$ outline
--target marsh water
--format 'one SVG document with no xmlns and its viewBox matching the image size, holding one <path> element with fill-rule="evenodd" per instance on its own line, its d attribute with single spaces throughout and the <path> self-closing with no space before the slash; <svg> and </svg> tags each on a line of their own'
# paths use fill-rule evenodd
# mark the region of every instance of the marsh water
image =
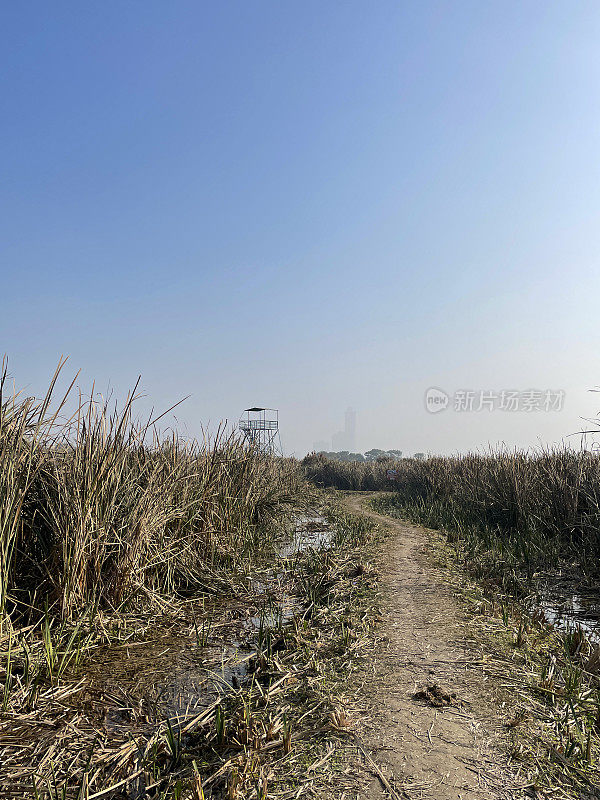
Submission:
<svg viewBox="0 0 600 800">
<path fill-rule="evenodd" d="M 283 575 L 282 562 L 288 562 L 309 549 L 321 550 L 331 546 L 335 529 L 323 516 L 314 512 L 294 517 L 283 538 L 276 546 L 271 565 L 258 569 L 249 579 L 247 596 L 227 598 L 200 609 L 189 606 L 187 618 L 175 627 L 157 635 L 150 641 L 116 644 L 100 650 L 86 666 L 87 684 L 86 695 L 90 710 L 101 716 L 103 725 L 114 733 L 152 725 L 158 719 L 181 719 L 198 713 L 248 681 L 253 670 L 256 654 L 268 636 L 270 645 L 277 646 L 287 626 L 302 612 L 299 602 L 290 592 Z"/>
<path fill-rule="evenodd" d="M 568 632 L 578 629 L 582 630 L 590 641 L 596 644 L 600 644 L 600 596 L 596 593 L 583 594 L 573 591 L 572 587 L 557 585 L 553 587 L 547 585 L 540 592 L 535 602 L 536 607 L 541 611 L 547 623 L 561 631 Z"/>
</svg>

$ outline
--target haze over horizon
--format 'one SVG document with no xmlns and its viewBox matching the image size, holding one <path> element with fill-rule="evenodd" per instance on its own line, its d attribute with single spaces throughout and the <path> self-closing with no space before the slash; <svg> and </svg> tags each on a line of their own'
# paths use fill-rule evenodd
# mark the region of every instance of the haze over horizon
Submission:
<svg viewBox="0 0 600 800">
<path fill-rule="evenodd" d="M 512 448 L 556 444 L 580 430 L 600 409 L 600 398 L 589 391 L 600 383 L 597 354 L 600 226 L 599 135 L 600 5 L 590 2 L 437 2 L 208 4 L 176 1 L 83 6 L 69 2 L 17 4 L 4 8 L 2 39 L 2 196 L 0 217 L 3 297 L 0 340 L 17 387 L 42 395 L 61 354 L 70 355 L 64 378 L 82 368 L 79 384 L 123 397 L 142 374 L 139 411 L 162 410 L 191 395 L 166 422 L 193 436 L 254 404 L 279 408 L 284 450 L 301 455 L 343 427 L 346 407 L 357 409 L 356 447 L 449 453 L 503 443 Z M 462 392 L 565 391 L 562 411 L 453 410 L 453 397 Z M 451 397 L 448 408 L 432 415 L 425 408 L 425 392 L 434 386 Z"/>
</svg>

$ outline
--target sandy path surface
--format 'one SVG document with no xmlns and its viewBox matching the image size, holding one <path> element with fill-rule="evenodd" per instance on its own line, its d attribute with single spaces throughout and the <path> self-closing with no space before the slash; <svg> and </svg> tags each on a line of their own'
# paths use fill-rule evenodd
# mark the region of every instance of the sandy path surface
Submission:
<svg viewBox="0 0 600 800">
<path fill-rule="evenodd" d="M 485 798 L 518 798 L 524 794 L 511 772 L 501 740 L 503 729 L 489 691 L 479 652 L 466 642 L 466 619 L 450 589 L 426 552 L 427 532 L 422 528 L 377 514 L 363 506 L 367 494 L 346 496 L 346 501 L 352 510 L 361 512 L 390 527 L 392 535 L 386 540 L 379 568 L 381 575 L 383 626 L 387 642 L 372 663 L 364 685 L 372 710 L 371 723 L 360 732 L 361 739 L 400 797 L 447 800 L 481 800 Z M 456 705 L 435 707 L 413 697 L 418 690 L 436 683 L 450 694 L 456 694 Z M 374 799 L 387 796 L 379 780 L 374 779 L 367 796 Z"/>
</svg>

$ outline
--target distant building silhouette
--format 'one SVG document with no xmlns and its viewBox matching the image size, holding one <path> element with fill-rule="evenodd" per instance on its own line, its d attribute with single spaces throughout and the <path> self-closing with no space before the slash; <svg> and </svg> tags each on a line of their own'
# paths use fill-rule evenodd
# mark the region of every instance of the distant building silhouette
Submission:
<svg viewBox="0 0 600 800">
<path fill-rule="evenodd" d="M 333 434 L 332 439 L 332 452 L 348 451 L 353 452 L 356 446 L 356 411 L 349 407 L 345 413 L 345 423 L 343 431 Z"/>
<path fill-rule="evenodd" d="M 345 413 L 345 433 L 347 437 L 347 449 L 352 452 L 355 450 L 356 444 L 356 412 L 353 408 L 348 408 Z"/>
</svg>

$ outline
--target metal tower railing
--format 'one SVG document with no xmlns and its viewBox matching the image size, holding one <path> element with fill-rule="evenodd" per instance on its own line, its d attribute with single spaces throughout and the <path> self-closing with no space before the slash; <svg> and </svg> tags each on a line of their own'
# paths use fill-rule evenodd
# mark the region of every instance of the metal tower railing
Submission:
<svg viewBox="0 0 600 800">
<path fill-rule="evenodd" d="M 245 409 L 239 421 L 238 428 L 243 435 L 245 440 L 259 451 L 269 455 L 282 455 L 282 451 L 279 431 L 278 410 L 261 407 L 254 407 Z"/>
</svg>

